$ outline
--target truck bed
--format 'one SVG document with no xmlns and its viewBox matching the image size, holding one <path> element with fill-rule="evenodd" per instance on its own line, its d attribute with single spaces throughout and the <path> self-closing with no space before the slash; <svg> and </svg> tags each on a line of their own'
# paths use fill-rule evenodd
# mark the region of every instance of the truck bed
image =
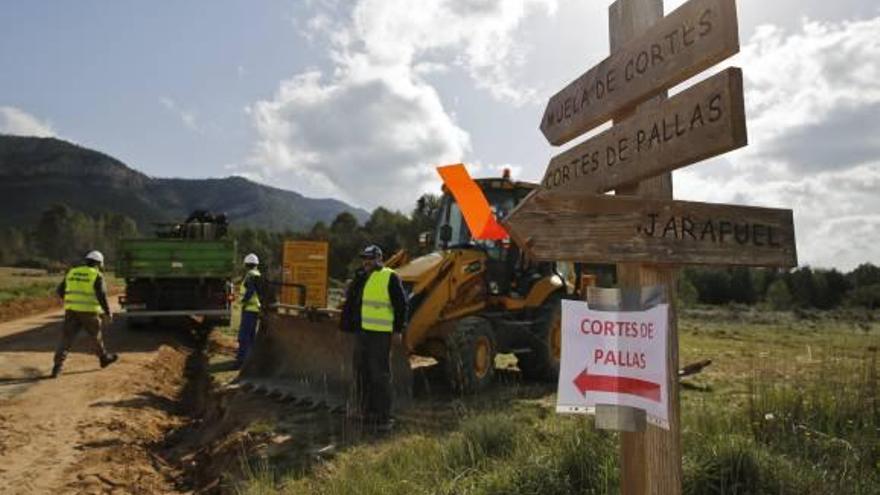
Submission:
<svg viewBox="0 0 880 495">
<path fill-rule="evenodd" d="M 170 239 L 125 239 L 120 242 L 117 258 L 116 274 L 124 279 L 146 278 L 212 278 L 229 279 L 235 275 L 235 242 L 231 240 Z"/>
</svg>

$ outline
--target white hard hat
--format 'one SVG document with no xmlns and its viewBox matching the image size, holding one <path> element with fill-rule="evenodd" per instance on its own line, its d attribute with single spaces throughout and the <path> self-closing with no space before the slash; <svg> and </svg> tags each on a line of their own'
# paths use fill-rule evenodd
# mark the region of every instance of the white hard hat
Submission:
<svg viewBox="0 0 880 495">
<path fill-rule="evenodd" d="M 363 249 L 363 250 L 359 256 L 364 259 L 383 260 L 383 254 L 382 249 L 375 245 L 369 245 Z"/>
<path fill-rule="evenodd" d="M 103 255 L 100 251 L 94 250 L 86 254 L 85 259 L 97 262 L 101 264 L 105 263 L 104 262 L 104 257 Z"/>
<path fill-rule="evenodd" d="M 247 265 L 251 264 L 253 265 L 257 265 L 259 264 L 259 260 L 256 254 L 253 253 L 247 254 L 244 259 L 244 264 Z"/>
</svg>

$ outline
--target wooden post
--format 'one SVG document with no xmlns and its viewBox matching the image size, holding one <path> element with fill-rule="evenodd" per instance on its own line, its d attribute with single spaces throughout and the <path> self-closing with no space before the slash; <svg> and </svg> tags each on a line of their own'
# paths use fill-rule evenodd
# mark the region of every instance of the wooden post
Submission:
<svg viewBox="0 0 880 495">
<path fill-rule="evenodd" d="M 677 319 L 675 303 L 676 270 L 641 264 L 618 264 L 617 269 L 619 286 L 623 288 L 634 288 L 660 284 L 667 285 L 670 303 L 667 350 L 669 405 L 669 431 L 651 425 L 643 432 L 621 432 L 621 494 L 628 495 L 656 494 L 669 495 L 680 494 L 682 485 L 680 411 L 677 371 L 678 367 L 678 350 Z M 609 26 L 610 46 L 612 53 L 620 48 L 629 40 L 637 36 L 663 17 L 663 0 L 618 0 L 609 7 Z M 672 173 L 666 173 L 615 192 L 619 194 L 661 199 L 672 199 Z M 639 110 L 631 109 L 616 116 L 615 123 L 634 114 Z M 664 94 L 642 105 L 653 105 L 665 98 Z"/>
</svg>

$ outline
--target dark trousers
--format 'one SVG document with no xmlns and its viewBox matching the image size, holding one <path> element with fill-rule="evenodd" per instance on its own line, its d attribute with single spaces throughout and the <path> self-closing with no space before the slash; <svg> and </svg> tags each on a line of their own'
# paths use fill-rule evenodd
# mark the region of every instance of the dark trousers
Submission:
<svg viewBox="0 0 880 495">
<path fill-rule="evenodd" d="M 390 353 L 392 334 L 388 332 L 377 332 L 360 330 L 357 335 L 354 360 L 356 375 L 359 404 L 361 412 L 368 421 L 385 422 L 391 418 L 392 392 L 390 361 Z"/>
<path fill-rule="evenodd" d="M 238 365 L 242 364 L 247 356 L 252 346 L 256 336 L 257 329 L 259 322 L 259 313 L 250 311 L 242 311 L 239 331 L 238 336 L 238 348 L 236 356 L 236 361 Z"/>
<path fill-rule="evenodd" d="M 54 358 L 54 363 L 60 366 L 65 360 L 80 330 L 84 330 L 88 335 L 91 341 L 92 347 L 94 352 L 99 359 L 104 359 L 106 356 L 106 351 L 103 343 L 101 330 L 102 324 L 100 315 L 95 313 L 66 310 L 65 313 L 62 336 L 57 346 Z"/>
</svg>

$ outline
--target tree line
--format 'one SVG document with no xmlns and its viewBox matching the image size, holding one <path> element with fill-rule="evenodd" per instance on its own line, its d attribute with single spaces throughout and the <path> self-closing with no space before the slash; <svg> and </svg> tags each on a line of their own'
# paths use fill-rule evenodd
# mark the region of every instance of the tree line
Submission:
<svg viewBox="0 0 880 495">
<path fill-rule="evenodd" d="M 678 293 L 682 304 L 765 304 L 773 309 L 813 308 L 826 310 L 846 306 L 880 308 L 880 267 L 866 263 L 848 272 L 802 267 L 792 270 L 745 268 L 688 267 L 680 271 Z M 229 235 L 237 241 L 239 255 L 257 253 L 269 277 L 280 278 L 284 240 L 324 240 L 330 244 L 330 278 L 344 280 L 350 277 L 359 264 L 358 254 L 367 244 L 377 244 L 390 256 L 402 248 L 413 257 L 433 249 L 419 243 L 419 234 L 435 230 L 440 201 L 437 195 L 426 194 L 421 197 L 408 215 L 381 207 L 375 209 L 362 225 L 352 213 L 342 212 L 329 223 L 317 222 L 306 232 L 276 232 L 258 228 L 231 226 Z M 37 223 L 30 229 L 7 227 L 0 230 L 0 264 L 59 269 L 79 261 L 88 250 L 100 249 L 112 267 L 119 238 L 146 235 L 130 217 L 112 212 L 92 216 L 63 205 L 55 205 L 42 212 Z"/>
<path fill-rule="evenodd" d="M 104 213 L 92 216 L 59 203 L 42 212 L 36 224 L 31 228 L 7 227 L 0 229 L 0 265 L 18 266 L 47 269 L 51 271 L 57 271 L 81 260 L 88 251 L 95 249 L 99 250 L 110 260 L 115 258 L 117 239 L 138 236 L 138 226 L 134 220 L 124 215 L 116 213 Z"/>
<path fill-rule="evenodd" d="M 871 309 L 880 308 L 880 268 L 870 263 L 865 263 L 848 272 L 844 273 L 834 269 L 814 269 L 808 266 L 787 270 L 748 268 L 686 268 L 681 271 L 678 290 L 680 300 L 685 304 L 707 304 L 714 305 L 736 303 L 750 305 L 761 303 L 778 310 L 801 308 L 810 308 L 826 310 L 846 306 L 866 307 Z"/>
</svg>

